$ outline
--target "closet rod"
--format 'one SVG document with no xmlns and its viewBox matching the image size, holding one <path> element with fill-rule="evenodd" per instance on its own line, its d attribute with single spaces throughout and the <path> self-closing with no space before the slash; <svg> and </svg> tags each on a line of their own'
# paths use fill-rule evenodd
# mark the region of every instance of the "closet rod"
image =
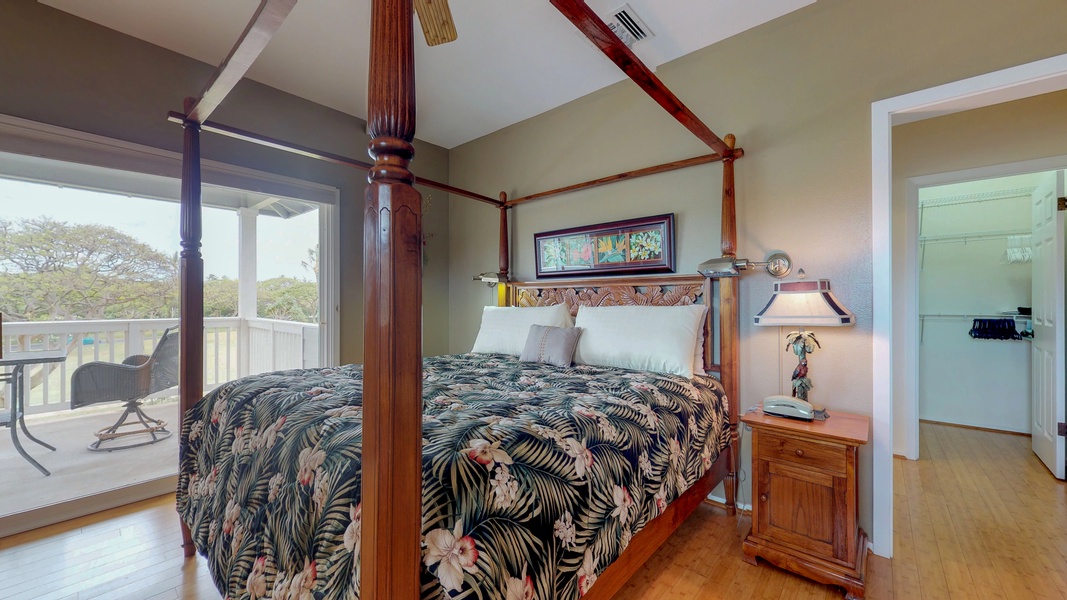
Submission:
<svg viewBox="0 0 1067 600">
<path fill-rule="evenodd" d="M 997 314 L 995 315 L 967 314 L 920 313 L 920 344 L 923 343 L 925 335 L 925 324 L 928 319 L 940 320 L 959 320 L 988 319 L 1004 319 L 1011 318 L 1017 320 L 1032 320 L 1032 315 L 1025 315 Z"/>
<path fill-rule="evenodd" d="M 1006 239 L 1011 236 L 1031 235 L 1032 231 L 1028 229 L 981 231 L 968 233 L 936 235 L 921 236 L 919 240 L 922 245 L 933 243 L 945 243 L 979 241 Z"/>
<path fill-rule="evenodd" d="M 976 319 L 983 318 L 987 319 L 1008 318 L 1027 320 L 1032 320 L 1032 315 L 1006 314 L 952 314 L 929 313 L 925 314 L 920 314 L 920 319 Z"/>
</svg>

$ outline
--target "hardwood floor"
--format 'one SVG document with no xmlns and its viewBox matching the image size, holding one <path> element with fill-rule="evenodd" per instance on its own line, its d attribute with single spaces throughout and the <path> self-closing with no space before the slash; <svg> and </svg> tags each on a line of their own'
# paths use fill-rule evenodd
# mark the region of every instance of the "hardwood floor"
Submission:
<svg viewBox="0 0 1067 600">
<path fill-rule="evenodd" d="M 818 584 L 761 562 L 759 566 L 753 566 L 741 561 L 741 540 L 749 525 L 748 517 L 743 519 L 741 525 L 721 508 L 704 504 L 690 518 L 644 566 L 616 596 L 613 600 L 666 600 L 687 599 L 698 600 L 739 599 L 840 600 L 845 596 L 842 589 Z M 867 576 L 874 579 L 868 583 L 867 598 L 873 600 L 893 599 L 890 561 L 872 556 Z"/>
<path fill-rule="evenodd" d="M 1054 480 L 1029 450 L 1029 438 L 922 423 L 922 461 L 895 460 L 896 557 L 892 562 L 872 556 L 868 569 L 867 597 L 873 599 L 1067 598 L 1067 486 Z M 186 561 L 182 555 L 172 495 L 158 498 L 0 540 L 0 598 L 7 600 L 218 600 L 203 558 Z M 703 504 L 686 524 L 648 562 L 616 596 L 617 600 L 689 599 L 700 600 L 761 598 L 778 600 L 841 599 L 840 589 L 817 584 L 762 563 L 756 568 L 741 561 L 741 537 L 749 523 L 727 516 L 721 508 Z"/>
<path fill-rule="evenodd" d="M 892 572 L 894 587 L 898 598 L 1067 598 L 1067 485 L 1055 479 L 1030 450 L 1031 438 L 934 424 L 920 423 L 920 461 L 895 460 L 895 548 Z"/>
<path fill-rule="evenodd" d="M 173 495 L 167 495 L 36 530 L 0 539 L 0 597 L 4 600 L 81 600 L 93 598 L 112 600 L 216 600 L 220 597 L 211 581 L 205 561 L 201 558 L 187 561 L 183 555 Z"/>
</svg>

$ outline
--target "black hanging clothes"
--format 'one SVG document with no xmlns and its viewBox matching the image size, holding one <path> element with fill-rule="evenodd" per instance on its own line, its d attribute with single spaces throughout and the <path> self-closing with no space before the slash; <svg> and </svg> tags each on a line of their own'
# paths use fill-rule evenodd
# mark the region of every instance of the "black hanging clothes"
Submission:
<svg viewBox="0 0 1067 600">
<path fill-rule="evenodd" d="M 979 339 L 1006 340 L 1020 340 L 1023 338 L 1016 328 L 1015 320 L 1010 318 L 975 318 L 973 322 L 972 328 L 969 333 L 972 338 Z"/>
</svg>

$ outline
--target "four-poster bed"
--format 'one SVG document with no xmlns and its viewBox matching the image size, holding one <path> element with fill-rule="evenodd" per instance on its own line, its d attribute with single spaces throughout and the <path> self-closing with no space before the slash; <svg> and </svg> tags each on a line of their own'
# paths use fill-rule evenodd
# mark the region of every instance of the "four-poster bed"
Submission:
<svg viewBox="0 0 1067 600">
<path fill-rule="evenodd" d="M 426 589 L 421 575 L 430 564 L 435 539 L 425 534 L 426 507 L 420 494 L 432 456 L 424 453 L 423 444 L 437 441 L 425 428 L 431 416 L 424 401 L 424 377 L 448 378 L 440 364 L 456 357 L 429 360 L 426 375 L 421 350 L 421 196 L 412 185 L 420 183 L 496 206 L 500 211 L 499 280 L 502 300 L 515 307 L 566 302 L 573 313 L 579 305 L 713 303 L 713 286 L 718 288 L 719 351 L 714 353 L 711 309 L 704 325 L 704 367 L 720 374 L 721 386 L 710 379 L 700 386 L 719 389 L 717 402 L 709 396 L 697 404 L 720 406 L 721 431 L 715 434 L 709 424 L 717 418 L 691 416 L 690 428 L 722 443 L 702 442 L 696 469 L 680 479 L 668 505 L 658 506 L 611 564 L 582 564 L 569 588 L 592 598 L 609 598 L 669 536 L 718 483 L 724 480 L 728 507 L 733 513 L 739 393 L 737 280 L 678 276 L 520 284 L 507 282 L 510 271 L 507 211 L 514 206 L 555 194 L 715 161 L 722 161 L 722 252 L 735 257 L 736 233 L 732 162 L 744 152 L 733 148 L 733 135 L 721 140 L 668 90 L 581 0 L 551 0 L 555 6 L 674 117 L 714 150 L 714 154 L 629 172 L 509 201 L 502 192 L 498 200 L 436 182 L 417 180 L 408 167 L 414 153 L 415 115 L 412 0 L 373 0 L 368 116 L 372 165 L 207 122 L 207 118 L 258 53 L 247 39 L 268 37 L 281 21 L 264 17 L 288 12 L 295 0 L 265 0 L 231 56 L 242 56 L 240 62 L 227 59 L 199 100 L 187 100 L 184 113 L 169 116 L 183 125 L 185 138 L 181 217 L 181 336 L 182 348 L 181 403 L 183 415 L 190 415 L 202 396 L 203 262 L 200 253 L 199 133 L 202 129 L 369 171 L 364 214 L 364 364 L 353 392 L 361 402 L 360 504 L 327 528 L 334 537 L 344 532 L 344 544 L 351 553 L 350 525 L 356 523 L 361 598 L 418 598 Z M 269 481 L 214 481 L 219 469 L 196 463 L 194 440 L 210 428 L 226 451 L 246 450 L 242 426 L 225 432 L 219 422 L 229 419 L 231 384 L 211 394 L 195 413 L 202 421 L 183 421 L 179 498 L 186 555 L 195 552 L 193 532 L 202 551 L 221 535 L 234 535 L 235 495 L 213 497 L 216 514 L 189 512 L 194 498 L 205 499 L 216 486 L 250 486 L 266 493 Z M 326 458 L 314 443 L 288 457 L 307 488 Z M 250 575 L 261 566 L 258 559 L 213 574 L 221 588 L 232 576 L 245 576 L 248 593 L 256 598 L 264 593 Z M 304 585 L 319 576 L 313 560 L 299 575 L 289 571 L 284 585 Z M 275 435 L 279 432 L 292 417 L 272 413 Z M 497 455 L 480 446 L 469 448 L 471 458 Z M 462 554 L 460 524 L 456 523 L 452 549 Z M 442 561 L 436 571 L 446 590 L 456 582 L 442 571 Z M 308 393 L 319 397 L 334 384 L 324 381 Z M 336 406 L 331 416 L 352 414 L 352 405 Z M 609 378 L 616 375 L 583 373 L 579 379 Z M 286 384 L 272 379 L 267 391 Z M 315 372 L 328 379 L 337 370 Z M 281 572 L 270 585 L 281 584 Z M 511 577 L 524 578 L 512 567 Z"/>
</svg>

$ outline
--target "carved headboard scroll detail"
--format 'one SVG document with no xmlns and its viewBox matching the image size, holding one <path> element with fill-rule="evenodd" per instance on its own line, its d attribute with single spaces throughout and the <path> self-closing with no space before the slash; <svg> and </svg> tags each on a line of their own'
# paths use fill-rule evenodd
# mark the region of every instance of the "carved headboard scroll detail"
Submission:
<svg viewBox="0 0 1067 600">
<path fill-rule="evenodd" d="M 508 304 L 512 306 L 531 307 L 566 304 L 572 316 L 576 315 L 580 306 L 677 306 L 701 304 L 711 305 L 704 322 L 704 367 L 706 371 L 718 371 L 719 367 L 714 362 L 712 323 L 716 317 L 717 304 L 713 300 L 711 280 L 698 276 L 658 276 L 660 277 L 595 279 L 589 280 L 559 280 L 536 282 L 513 282 L 508 285 Z"/>
</svg>

